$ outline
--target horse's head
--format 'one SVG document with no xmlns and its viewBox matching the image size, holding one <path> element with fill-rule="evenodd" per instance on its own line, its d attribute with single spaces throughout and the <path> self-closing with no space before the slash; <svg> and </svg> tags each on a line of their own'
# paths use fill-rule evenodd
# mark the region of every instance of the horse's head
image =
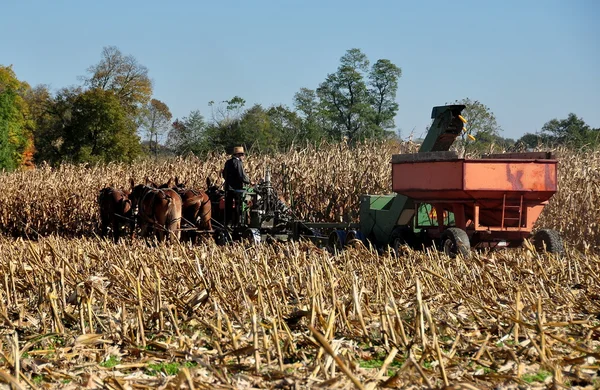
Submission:
<svg viewBox="0 0 600 390">
<path fill-rule="evenodd" d="M 131 186 L 131 190 L 129 195 L 127 196 L 131 203 L 131 207 L 134 211 L 134 214 L 138 206 L 140 201 L 146 192 L 150 190 L 155 187 L 148 186 L 147 184 L 137 184 L 136 186 L 132 178 L 130 181 Z M 148 183 L 148 181 L 145 182 Z"/>
<path fill-rule="evenodd" d="M 175 185 L 173 188 L 179 195 L 183 195 L 183 193 L 185 193 L 188 188 L 186 184 L 187 183 L 180 182 L 178 177 L 176 175 L 175 180 Z"/>
<path fill-rule="evenodd" d="M 178 188 L 186 188 L 186 183 L 180 182 L 178 176 L 176 176 L 175 179 L 175 187 Z"/>
<path fill-rule="evenodd" d="M 172 188 L 173 188 L 173 183 L 172 185 L 173 179 L 174 178 L 169 178 L 169 180 L 165 183 L 155 188 L 163 189 Z"/>
<path fill-rule="evenodd" d="M 150 180 L 148 176 L 146 176 L 145 179 L 145 185 L 149 187 L 156 188 L 158 188 L 158 186 L 154 181 Z"/>
<path fill-rule="evenodd" d="M 210 177 L 207 177 L 206 182 L 207 186 L 207 190 L 206 192 L 212 200 L 216 200 L 223 196 L 224 194 L 216 184 Z"/>
<path fill-rule="evenodd" d="M 122 193 L 123 195 L 120 202 L 122 215 L 126 216 L 130 216 L 133 212 L 133 206 L 132 202 L 130 198 L 130 192 L 128 191 L 123 190 Z"/>
</svg>

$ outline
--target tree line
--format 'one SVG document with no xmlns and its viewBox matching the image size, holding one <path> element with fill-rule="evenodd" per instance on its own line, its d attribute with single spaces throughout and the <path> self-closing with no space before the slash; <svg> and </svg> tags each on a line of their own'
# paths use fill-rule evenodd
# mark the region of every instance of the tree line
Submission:
<svg viewBox="0 0 600 390">
<path fill-rule="evenodd" d="M 339 67 L 314 88 L 301 88 L 294 96 L 292 108 L 279 104 L 267 107 L 257 104 L 247 107 L 244 99 L 238 95 L 221 102 L 209 102 L 206 116 L 198 108 L 182 118 L 174 119 L 167 104 L 153 97 L 153 85 L 147 68 L 130 55 L 125 55 L 115 46 L 103 48 L 99 63 L 89 67 L 81 78 L 81 84 L 52 91 L 45 85 L 31 87 L 27 82 L 19 80 L 11 66 L 0 66 L 0 169 L 10 170 L 20 167 L 29 167 L 43 162 L 54 165 L 64 162 L 77 163 L 103 163 L 111 161 L 130 161 L 146 155 L 179 155 L 229 151 L 236 144 L 260 153 L 268 153 L 314 144 L 344 141 L 352 144 L 366 140 L 398 138 L 399 134 L 394 119 L 399 109 L 396 97 L 402 69 L 387 59 L 379 59 L 372 63 L 360 49 L 350 49 L 340 59 Z M 600 145 L 600 130 L 592 128 L 572 112 L 566 119 L 551 119 L 536 133 L 527 133 L 518 140 L 504 138 L 492 110 L 479 101 L 466 98 L 452 103 L 467 105 L 464 114 L 468 123 L 456 145 L 467 150 L 501 150 L 535 148 L 544 145 L 567 145 L 578 148 L 589 147 L 594 148 Z"/>
</svg>

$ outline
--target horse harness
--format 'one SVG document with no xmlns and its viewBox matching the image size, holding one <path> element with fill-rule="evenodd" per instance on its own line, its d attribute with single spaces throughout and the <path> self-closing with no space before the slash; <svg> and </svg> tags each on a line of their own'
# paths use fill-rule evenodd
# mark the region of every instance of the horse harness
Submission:
<svg viewBox="0 0 600 390">
<path fill-rule="evenodd" d="M 207 195 L 206 196 L 206 200 L 201 201 L 200 204 L 200 208 L 201 208 L 211 201 L 210 196 L 205 192 L 201 192 L 196 190 L 196 189 L 191 188 L 181 192 L 185 193 L 187 191 L 191 191 L 196 197 L 201 196 L 201 194 Z M 201 219 L 202 219 L 208 215 L 212 210 L 209 210 L 197 217 L 196 216 L 196 220 Z M 189 222 L 191 221 L 186 221 Z"/>
<path fill-rule="evenodd" d="M 146 185 L 143 188 L 144 191 L 139 200 L 137 205 L 138 209 L 138 215 L 141 214 L 147 221 L 147 222 L 151 223 L 156 227 L 167 230 L 157 222 L 155 216 L 154 208 L 151 208 L 152 214 L 148 215 L 143 209 L 140 205 L 145 197 L 152 192 L 153 199 L 156 198 L 157 194 L 161 193 L 168 202 L 169 205 L 174 198 L 163 190 L 165 189 L 154 188 Z M 176 220 L 181 218 L 181 217 L 169 222 L 171 223 Z"/>
<path fill-rule="evenodd" d="M 121 197 L 118 202 L 119 205 L 127 204 L 128 203 L 133 210 L 133 205 L 131 199 L 127 195 L 122 189 L 117 189 L 112 187 L 108 187 L 101 190 L 98 199 L 101 204 L 105 196 L 115 193 L 119 194 Z M 118 217 L 127 220 L 131 219 L 119 213 L 114 212 L 114 215 Z M 124 210 L 124 206 L 122 206 L 121 210 Z"/>
</svg>

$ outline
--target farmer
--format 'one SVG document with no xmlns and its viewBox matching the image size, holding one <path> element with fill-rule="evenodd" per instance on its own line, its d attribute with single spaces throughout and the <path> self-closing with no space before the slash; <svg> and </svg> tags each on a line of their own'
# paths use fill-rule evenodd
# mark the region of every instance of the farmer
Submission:
<svg viewBox="0 0 600 390">
<path fill-rule="evenodd" d="M 240 220 L 241 203 L 244 185 L 250 185 L 251 183 L 243 168 L 243 159 L 245 156 L 244 150 L 242 146 L 237 146 L 233 148 L 232 158 L 226 161 L 223 171 L 223 177 L 225 181 L 224 185 L 225 191 L 225 221 L 226 225 L 229 225 L 233 219 L 233 224 L 239 224 Z M 236 204 L 234 209 L 233 205 L 234 199 Z"/>
</svg>

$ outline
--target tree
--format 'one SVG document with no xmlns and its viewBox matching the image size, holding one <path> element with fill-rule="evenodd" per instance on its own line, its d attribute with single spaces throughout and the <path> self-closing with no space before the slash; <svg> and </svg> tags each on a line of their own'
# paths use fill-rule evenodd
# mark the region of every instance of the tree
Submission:
<svg viewBox="0 0 600 390">
<path fill-rule="evenodd" d="M 230 123 L 240 119 L 244 107 L 246 103 L 244 99 L 236 95 L 232 99 L 223 101 L 217 105 L 214 101 L 210 101 L 209 105 L 211 108 L 211 113 L 213 122 L 220 126 L 224 126 L 230 124 Z"/>
<path fill-rule="evenodd" d="M 314 140 L 303 133 L 302 120 L 297 114 L 286 107 L 282 105 L 271 106 L 267 111 L 267 115 L 271 124 L 271 131 L 275 136 L 278 141 L 277 145 L 271 145 L 272 149 L 284 150 L 288 149 L 294 145 L 301 144 L 303 140 L 309 142 Z"/>
<path fill-rule="evenodd" d="M 23 165 L 31 163 L 31 158 L 30 154 L 33 154 L 33 145 L 32 132 L 36 123 L 31 120 L 27 102 L 23 97 L 29 92 L 30 87 L 27 83 L 19 81 L 11 67 L 0 66 L 0 169 L 6 169 L 11 170 Z"/>
<path fill-rule="evenodd" d="M 311 90 L 303 89 L 296 96 L 296 106 L 310 113 L 317 113 L 320 127 L 325 130 L 331 139 L 338 140 L 347 138 L 350 142 L 368 138 L 384 138 L 394 134 L 394 118 L 398 110 L 398 105 L 395 101 L 398 85 L 398 80 L 401 76 L 401 69 L 389 60 L 385 59 L 378 59 L 370 69 L 368 57 L 358 49 L 354 48 L 349 50 L 341 57 L 339 66 L 336 72 L 328 75 L 325 81 L 319 85 L 316 91 L 319 102 L 316 110 L 314 110 Z M 313 130 L 314 122 L 310 122 L 309 128 Z"/>
<path fill-rule="evenodd" d="M 148 74 L 148 69 L 142 65 L 131 55 L 124 55 L 116 46 L 109 46 L 103 48 L 101 61 L 98 64 L 90 66 L 87 71 L 91 74 L 88 78 L 83 77 L 85 85 L 92 89 L 99 89 L 113 92 L 118 99 L 126 108 L 128 113 L 136 114 L 138 109 L 149 102 L 152 95 L 153 86 Z"/>
<path fill-rule="evenodd" d="M 316 92 L 314 90 L 306 88 L 302 88 L 294 96 L 294 105 L 296 110 L 299 114 L 299 119 L 301 120 L 299 133 L 297 136 L 299 140 L 303 140 L 307 142 L 316 143 L 326 138 L 325 124 L 319 108 L 319 103 Z"/>
<path fill-rule="evenodd" d="M 526 148 L 531 148 L 563 146 L 579 149 L 593 149 L 600 146 L 600 129 L 594 129 L 585 123 L 582 118 L 577 117 L 574 113 L 570 113 L 566 119 L 553 119 L 547 122 L 542 126 L 541 130 L 535 133 L 526 133 L 516 142 Z"/>
<path fill-rule="evenodd" d="M 594 148 L 600 145 L 600 129 L 593 129 L 582 120 L 584 119 L 577 117 L 574 113 L 570 113 L 566 119 L 553 119 L 545 123 L 541 130 L 541 135 L 547 137 L 548 142 L 558 145 L 565 145 L 576 148 Z"/>
<path fill-rule="evenodd" d="M 398 80 L 401 76 L 401 69 L 387 59 L 379 59 L 373 66 L 369 75 L 369 92 L 370 98 L 374 111 L 373 125 L 382 129 L 391 130 L 395 127 L 394 122 L 394 118 L 398 110 L 398 105 L 395 100 L 398 87 Z"/>
<path fill-rule="evenodd" d="M 43 161 L 53 165 L 61 162 L 66 151 L 63 149 L 65 130 L 71 123 L 73 116 L 73 106 L 76 99 L 83 91 L 80 86 L 60 89 L 53 98 L 49 93 L 47 97 L 43 91 L 39 91 L 35 97 L 31 95 L 31 100 L 36 101 L 34 110 L 35 114 L 36 128 L 34 133 L 34 137 L 36 152 L 35 159 L 38 163 Z"/>
<path fill-rule="evenodd" d="M 228 142 L 225 146 L 227 151 L 231 149 L 237 144 L 248 146 L 260 153 L 273 152 L 278 149 L 279 137 L 273 130 L 271 119 L 265 109 L 260 104 L 256 104 L 245 112 L 240 121 L 237 133 L 231 139 L 232 142 Z"/>
<path fill-rule="evenodd" d="M 75 163 L 121 161 L 130 162 L 141 153 L 135 124 L 128 114 L 115 93 L 98 88 L 94 88 L 81 93 L 74 98 L 70 118 L 63 131 L 61 150 L 62 159 Z"/>
<path fill-rule="evenodd" d="M 145 130 L 150 146 L 155 145 L 153 146 L 155 157 L 158 152 L 158 138 L 168 131 L 171 123 L 170 123 L 172 115 L 167 105 L 161 101 L 153 98 L 146 106 L 143 111 L 142 126 Z"/>
<path fill-rule="evenodd" d="M 525 133 L 516 143 L 524 149 L 530 148 L 533 149 L 540 147 L 548 143 L 548 139 L 547 135 L 529 133 Z"/>
<path fill-rule="evenodd" d="M 368 93 L 368 89 L 364 80 L 364 73 L 368 70 L 369 62 L 365 54 L 358 49 L 349 49 L 341 59 L 341 63 L 336 72 L 328 75 L 326 79 L 317 89 L 317 94 L 320 100 L 323 111 L 327 118 L 332 124 L 330 131 L 332 138 L 340 140 L 346 137 L 351 141 L 359 137 L 361 132 L 365 127 L 366 121 L 374 116 Z"/>
<path fill-rule="evenodd" d="M 199 155 L 207 152 L 211 149 L 209 145 L 215 141 L 209 139 L 206 132 L 207 124 L 204 118 L 201 114 L 199 110 L 193 110 L 188 116 L 174 122 L 168 134 L 167 141 L 167 145 L 172 151 L 178 155 L 182 155 L 188 153 Z"/>
<path fill-rule="evenodd" d="M 34 145 L 31 149 L 35 151 L 34 160 L 38 162 L 52 159 L 51 154 L 52 146 L 52 142 L 55 138 L 54 133 L 57 128 L 57 117 L 53 114 L 54 100 L 47 85 L 38 85 L 27 92 L 24 97 L 29 107 L 30 117 L 34 121 L 33 140 Z"/>
<path fill-rule="evenodd" d="M 464 147 L 465 151 L 480 150 L 478 151 L 488 150 L 496 145 L 498 140 L 501 129 L 496 120 L 495 116 L 489 107 L 476 100 L 466 99 L 458 100 L 450 104 L 461 104 L 466 106 L 461 115 L 467 120 L 465 127 L 466 131 L 461 133 L 461 139 L 458 145 Z"/>
</svg>

